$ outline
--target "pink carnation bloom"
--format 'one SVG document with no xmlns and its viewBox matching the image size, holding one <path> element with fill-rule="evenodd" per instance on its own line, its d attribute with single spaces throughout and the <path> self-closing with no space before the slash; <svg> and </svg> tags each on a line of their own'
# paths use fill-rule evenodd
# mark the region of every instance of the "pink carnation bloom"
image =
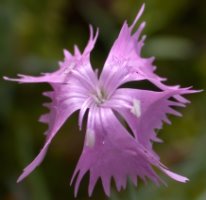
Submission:
<svg viewBox="0 0 206 200">
<path fill-rule="evenodd" d="M 45 156 L 49 146 L 53 138 L 64 123 L 74 112 L 79 110 L 79 118 L 78 123 L 81 131 L 82 124 L 86 111 L 88 111 L 87 123 L 83 150 L 72 178 L 71 183 L 75 180 L 75 197 L 77 194 L 80 183 L 84 175 L 89 171 L 90 175 L 88 192 L 91 197 L 96 182 L 100 177 L 105 192 L 109 197 L 111 179 L 114 179 L 118 191 L 122 188 L 126 187 L 128 176 L 136 186 L 138 176 L 145 182 L 147 177 L 157 184 L 164 183 L 153 169 L 155 167 L 173 179 L 180 182 L 187 182 L 187 178 L 172 172 L 160 162 L 160 158 L 154 151 L 152 147 L 153 142 L 161 142 L 154 130 L 161 129 L 163 122 L 170 123 L 167 114 L 180 116 L 180 113 L 173 108 L 174 106 L 183 107 L 189 102 L 181 95 L 197 92 L 188 88 L 179 88 L 179 86 L 167 86 L 161 82 L 165 80 L 154 73 L 153 58 L 141 58 L 141 51 L 145 37 L 139 38 L 146 22 L 141 23 L 138 29 L 133 33 L 134 27 L 142 14 L 144 9 L 144 4 L 130 27 L 125 21 L 120 32 L 110 51 L 100 75 L 98 75 L 98 71 L 93 71 L 90 61 L 90 54 L 95 44 L 98 34 L 98 29 L 94 37 L 92 28 L 90 25 L 90 38 L 82 54 L 75 45 L 74 56 L 64 49 L 65 61 L 59 63 L 59 69 L 52 73 L 45 73 L 38 77 L 23 75 L 19 75 L 20 78 L 14 79 L 4 77 L 6 80 L 17 81 L 21 83 L 34 83 L 47 82 L 52 86 L 53 91 L 42 93 L 52 99 L 50 103 L 44 105 L 49 108 L 50 112 L 41 116 L 39 121 L 48 124 L 48 129 L 46 132 L 46 140 L 44 145 L 37 157 L 25 168 L 18 180 L 18 182 L 22 180 L 27 176 L 41 163 Z M 140 81 L 147 80 L 159 87 L 161 91 L 154 91 L 126 88 L 120 88 L 124 84 L 133 81 Z"/>
</svg>

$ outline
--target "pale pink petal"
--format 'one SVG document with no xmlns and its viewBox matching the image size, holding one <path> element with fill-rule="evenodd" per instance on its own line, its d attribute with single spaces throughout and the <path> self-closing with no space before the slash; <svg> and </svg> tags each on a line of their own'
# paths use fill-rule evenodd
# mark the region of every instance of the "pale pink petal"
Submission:
<svg viewBox="0 0 206 200">
<path fill-rule="evenodd" d="M 196 91 L 184 89 L 172 90 L 164 91 L 160 92 L 156 92 L 144 90 L 132 89 L 121 88 L 116 91 L 112 99 L 113 103 L 113 107 L 123 118 L 128 124 L 133 132 L 135 138 L 139 142 L 144 146 L 148 148 L 152 148 L 152 143 L 155 141 L 160 141 L 156 134 L 155 129 L 162 129 L 163 122 L 170 123 L 170 121 L 166 115 L 170 114 L 178 116 L 182 115 L 173 108 L 175 106 L 185 107 L 185 104 L 169 99 L 175 95 L 179 95 L 188 94 L 196 92 Z M 133 99 L 137 99 L 140 103 L 140 112 L 141 112 L 139 117 L 135 116 L 131 111 L 131 109 L 126 108 L 122 106 L 120 100 L 126 103 L 130 100 L 131 104 Z M 119 106 L 114 106 L 116 105 L 115 101 L 117 101 Z"/>
<path fill-rule="evenodd" d="M 104 64 L 103 71 L 100 77 L 103 81 L 109 78 L 113 80 L 111 73 L 113 69 L 120 70 L 120 72 L 123 68 L 127 68 L 128 72 L 127 75 L 128 77 L 129 72 L 138 74 L 135 76 L 133 75 L 129 77 L 128 81 L 141 80 L 145 79 L 149 81 L 161 89 L 161 90 L 176 89 L 179 87 L 177 86 L 167 86 L 161 82 L 167 79 L 161 77 L 154 73 L 157 66 L 153 65 L 154 57 L 148 58 L 143 58 L 141 55 L 142 48 L 144 44 L 145 37 L 144 35 L 141 39 L 140 36 L 144 28 L 146 23 L 142 22 L 136 31 L 134 33 L 134 28 L 136 24 L 141 16 L 144 10 L 144 3 L 141 8 L 131 26 L 129 26 L 125 21 L 117 38 L 114 43 Z M 177 99 L 182 97 L 176 96 Z"/>
<path fill-rule="evenodd" d="M 64 123 L 68 117 L 77 110 L 81 108 L 80 107 L 83 101 L 83 99 L 81 99 L 75 103 L 70 99 L 66 101 L 63 94 L 61 94 L 61 89 L 59 86 L 55 86 L 53 92 L 46 93 L 45 95 L 46 95 L 50 97 L 52 101 L 48 105 L 49 110 L 50 108 L 50 112 L 40 117 L 40 121 L 45 122 L 43 123 L 48 123 L 48 129 L 46 133 L 46 139 L 45 143 L 43 147 L 37 156 L 24 170 L 24 171 L 18 179 L 17 182 L 21 181 L 33 171 L 43 160 L 45 156 L 50 143 L 58 131 Z"/>
<path fill-rule="evenodd" d="M 63 83 L 67 82 L 71 75 L 71 72 L 79 68 L 87 68 L 83 70 L 91 71 L 90 72 L 91 75 L 92 68 L 90 62 L 90 54 L 93 49 L 96 42 L 96 40 L 98 36 L 98 29 L 95 36 L 93 38 L 93 30 L 91 25 L 90 28 L 90 37 L 88 43 L 85 48 L 83 53 L 81 55 L 81 53 L 76 45 L 75 46 L 75 52 L 73 56 L 68 50 L 64 49 L 64 60 L 63 62 L 59 62 L 59 69 L 53 72 L 49 73 L 42 73 L 42 75 L 38 76 L 34 76 L 18 74 L 18 78 L 10 78 L 5 76 L 3 77 L 5 80 L 14 81 L 21 83 L 39 83 L 46 82 L 51 84 L 54 83 Z"/>
<path fill-rule="evenodd" d="M 89 127 L 94 129 L 95 135 L 95 143 L 92 147 L 85 145 L 81 156 L 74 173 L 71 183 L 73 182 L 76 176 L 75 191 L 75 196 L 77 195 L 78 189 L 81 181 L 84 175 L 88 172 L 90 173 L 89 190 L 89 194 L 91 197 L 95 184 L 100 177 L 105 192 L 109 197 L 110 191 L 111 178 L 113 177 L 115 181 L 116 185 L 119 190 L 126 187 L 127 179 L 129 176 L 136 185 L 137 180 L 137 176 L 143 179 L 146 177 L 159 184 L 161 181 L 151 166 L 152 165 L 159 167 L 159 160 L 154 161 L 144 151 L 144 147 L 132 138 L 124 127 L 120 123 L 110 109 L 104 109 L 96 107 L 97 108 L 91 108 L 89 112 L 91 115 L 88 119 L 88 123 L 91 123 Z"/>
</svg>

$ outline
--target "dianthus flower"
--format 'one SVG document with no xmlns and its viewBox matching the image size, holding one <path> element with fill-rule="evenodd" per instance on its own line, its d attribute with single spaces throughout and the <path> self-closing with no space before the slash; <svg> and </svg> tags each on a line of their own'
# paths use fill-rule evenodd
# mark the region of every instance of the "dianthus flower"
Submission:
<svg viewBox="0 0 206 200">
<path fill-rule="evenodd" d="M 4 77 L 6 80 L 17 81 L 21 83 L 36 83 L 45 82 L 51 85 L 53 90 L 42 94 L 52 99 L 50 103 L 43 104 L 48 107 L 50 112 L 40 117 L 40 122 L 48 124 L 48 129 L 46 132 L 46 140 L 44 145 L 37 157 L 26 167 L 18 180 L 18 182 L 27 176 L 41 163 L 45 156 L 49 146 L 53 138 L 65 122 L 75 111 L 79 111 L 78 125 L 80 130 L 82 129 L 83 118 L 87 118 L 84 145 L 83 150 L 73 175 L 71 183 L 75 180 L 75 196 L 77 195 L 78 189 L 83 177 L 88 171 L 90 175 L 88 192 L 91 197 L 96 182 L 100 177 L 105 192 L 109 197 L 111 179 L 113 178 L 116 184 L 118 190 L 126 187 L 128 176 L 135 185 L 139 176 L 144 182 L 147 178 L 158 184 L 163 182 L 156 173 L 153 168 L 157 168 L 173 179 L 180 182 L 185 182 L 189 179 L 170 171 L 160 162 L 160 158 L 153 150 L 153 142 L 161 142 L 154 130 L 162 128 L 163 122 L 171 123 L 167 116 L 169 114 L 180 116 L 180 113 L 175 110 L 174 107 L 184 107 L 188 102 L 182 95 L 197 92 L 188 88 L 181 88 L 178 86 L 168 86 L 163 83 L 164 79 L 154 73 L 155 69 L 153 62 L 154 58 L 141 58 L 141 50 L 144 43 L 145 37 L 140 38 L 140 35 L 145 25 L 145 22 L 141 23 L 138 29 L 133 33 L 135 25 L 142 14 L 144 9 L 144 4 L 130 27 L 125 21 L 120 32 L 110 51 L 102 70 L 100 74 L 92 68 L 90 61 L 90 54 L 94 46 L 98 36 L 98 29 L 95 35 L 90 25 L 90 38 L 82 54 L 76 45 L 73 56 L 69 51 L 64 50 L 65 61 L 59 63 L 59 69 L 51 73 L 45 73 L 38 77 L 23 75 L 19 75 L 19 78 L 15 79 Z M 160 89 L 160 91 L 155 91 L 127 88 L 124 87 L 125 83 L 146 80 L 150 82 Z"/>
</svg>

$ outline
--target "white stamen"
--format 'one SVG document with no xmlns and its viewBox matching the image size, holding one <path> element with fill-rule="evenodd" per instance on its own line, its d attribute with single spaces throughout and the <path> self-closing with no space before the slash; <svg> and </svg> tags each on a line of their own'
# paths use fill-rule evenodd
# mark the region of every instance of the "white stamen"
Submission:
<svg viewBox="0 0 206 200">
<path fill-rule="evenodd" d="M 131 112 L 137 117 L 139 118 L 141 115 L 141 111 L 140 100 L 136 99 L 134 99 L 133 102 L 133 107 L 131 108 Z"/>
<path fill-rule="evenodd" d="M 97 96 L 100 100 L 104 97 L 102 97 L 102 92 L 98 87 L 97 90 Z"/>
<path fill-rule="evenodd" d="M 102 90 L 101 90 L 98 88 L 97 87 L 96 94 L 92 95 L 92 96 L 97 104 L 101 104 L 105 102 L 105 95 Z"/>
<path fill-rule="evenodd" d="M 90 129 L 87 129 L 86 134 L 85 142 L 86 146 L 91 147 L 93 147 L 95 143 L 95 134 L 94 130 Z"/>
</svg>

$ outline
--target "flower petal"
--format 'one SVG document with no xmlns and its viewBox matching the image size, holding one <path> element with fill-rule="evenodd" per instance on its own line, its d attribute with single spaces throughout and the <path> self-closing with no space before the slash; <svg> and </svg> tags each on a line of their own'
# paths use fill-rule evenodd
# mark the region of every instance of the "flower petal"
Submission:
<svg viewBox="0 0 206 200">
<path fill-rule="evenodd" d="M 159 184 L 161 181 L 151 166 L 152 164 L 159 165 L 159 161 L 154 158 L 152 161 L 151 159 L 144 150 L 144 147 L 135 141 L 117 119 L 112 111 L 108 109 L 96 107 L 89 110 L 92 118 L 88 119 L 88 123 L 92 123 L 95 134 L 95 142 L 93 146 L 89 146 L 85 143 L 83 151 L 73 175 L 71 183 L 73 182 L 75 177 L 77 176 L 75 187 L 75 197 L 77 193 L 82 177 L 89 171 L 90 172 L 89 191 L 89 195 L 91 196 L 95 185 L 98 179 L 101 178 L 103 186 L 105 192 L 109 197 L 110 193 L 110 185 L 112 177 L 115 179 L 116 185 L 119 190 L 126 187 L 127 178 L 130 177 L 136 185 L 137 177 L 144 179 L 147 177 L 156 183 Z"/>
<path fill-rule="evenodd" d="M 156 92 L 144 90 L 133 89 L 129 89 L 121 88 L 116 91 L 112 98 L 113 105 L 116 105 L 116 100 L 120 106 L 113 106 L 113 109 L 119 113 L 127 123 L 130 127 L 137 141 L 147 148 L 152 148 L 152 141 L 162 141 L 157 138 L 155 130 L 157 129 L 161 129 L 163 122 L 170 123 L 167 117 L 167 114 L 172 114 L 178 116 L 182 115 L 171 107 L 178 106 L 183 107 L 186 105 L 182 103 L 170 100 L 174 95 L 181 95 L 190 93 L 196 91 L 191 91 L 186 89 L 168 90 L 169 91 Z M 137 99 L 140 103 L 141 116 L 138 117 L 132 113 L 130 109 L 124 107 L 124 102 L 133 101 L 133 99 Z M 121 99 L 123 102 L 121 107 L 120 103 Z"/>
<path fill-rule="evenodd" d="M 40 152 L 34 160 L 25 168 L 23 172 L 18 179 L 17 182 L 21 181 L 33 171 L 43 160 L 45 156 L 48 149 L 49 145 L 56 134 L 61 127 L 69 116 L 77 110 L 80 109 L 81 105 L 83 101 L 80 98 L 79 103 L 76 99 L 75 101 L 75 105 L 72 100 L 68 101 L 63 100 L 61 99 L 65 97 L 61 95 L 61 88 L 59 85 L 54 87 L 54 91 L 46 94 L 48 96 L 52 99 L 52 101 L 49 105 L 50 113 L 44 115 L 40 117 L 40 121 L 45 122 L 43 123 L 48 123 L 48 128 L 46 136 L 46 140 L 44 145 Z"/>
<path fill-rule="evenodd" d="M 143 4 L 141 8 L 131 26 L 128 25 L 127 22 L 124 22 L 119 34 L 113 45 L 105 62 L 102 73 L 100 79 L 103 83 L 109 79 L 113 80 L 114 78 L 111 72 L 115 69 L 117 73 L 123 70 L 123 68 L 127 68 L 128 73 L 124 75 L 127 76 L 126 81 L 145 80 L 145 79 L 149 81 L 155 85 L 162 90 L 176 89 L 180 86 L 167 86 L 161 82 L 167 79 L 161 77 L 154 73 L 157 67 L 153 65 L 154 57 L 148 58 L 143 58 L 141 55 L 142 48 L 144 44 L 145 37 L 144 35 L 141 39 L 140 36 L 146 24 L 145 22 L 142 22 L 136 31 L 133 33 L 135 25 L 141 16 L 144 10 L 145 5 Z M 117 80 L 120 86 L 123 78 Z M 176 98 L 182 98 L 177 96 Z"/>
<path fill-rule="evenodd" d="M 16 81 L 20 83 L 36 83 L 47 82 L 52 84 L 53 83 L 65 83 L 70 78 L 71 74 L 71 73 L 74 69 L 83 68 L 89 68 L 91 72 L 90 55 L 91 52 L 94 47 L 96 40 L 98 36 L 98 29 L 95 36 L 93 36 L 93 30 L 91 25 L 90 27 L 90 38 L 87 45 L 86 46 L 84 52 L 81 54 L 76 45 L 75 48 L 75 52 L 73 56 L 72 55 L 69 51 L 65 50 L 64 51 L 64 60 L 63 62 L 59 62 L 59 69 L 53 72 L 49 73 L 42 73 L 42 75 L 38 76 L 33 76 L 18 74 L 18 78 L 9 78 L 5 76 L 3 78 L 6 80 L 12 81 Z"/>
</svg>

